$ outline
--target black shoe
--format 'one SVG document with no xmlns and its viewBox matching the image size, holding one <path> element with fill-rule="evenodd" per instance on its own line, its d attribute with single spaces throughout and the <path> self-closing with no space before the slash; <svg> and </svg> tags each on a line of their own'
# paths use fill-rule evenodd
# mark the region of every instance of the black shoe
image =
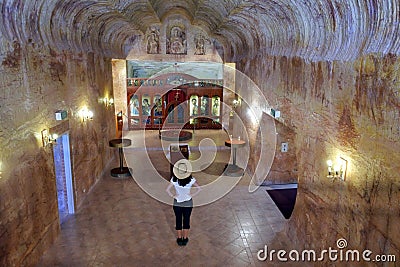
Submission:
<svg viewBox="0 0 400 267">
<path fill-rule="evenodd" d="M 183 244 L 183 238 L 177 238 L 177 240 L 176 241 L 179 246 L 182 246 Z"/>
<path fill-rule="evenodd" d="M 186 246 L 189 240 L 188 238 L 183 238 L 182 241 L 182 245 L 185 246 Z"/>
</svg>

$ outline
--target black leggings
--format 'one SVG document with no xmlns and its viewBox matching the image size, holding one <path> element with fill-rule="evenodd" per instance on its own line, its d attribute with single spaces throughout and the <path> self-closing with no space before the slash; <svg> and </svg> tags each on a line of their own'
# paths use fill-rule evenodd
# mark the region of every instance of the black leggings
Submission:
<svg viewBox="0 0 400 267">
<path fill-rule="evenodd" d="M 187 201 L 178 203 L 174 198 L 174 202 L 173 209 L 175 214 L 176 220 L 176 230 L 189 229 L 190 229 L 190 216 L 192 211 L 193 205 L 192 199 Z M 182 225 L 182 218 L 183 220 L 183 228 Z"/>
</svg>

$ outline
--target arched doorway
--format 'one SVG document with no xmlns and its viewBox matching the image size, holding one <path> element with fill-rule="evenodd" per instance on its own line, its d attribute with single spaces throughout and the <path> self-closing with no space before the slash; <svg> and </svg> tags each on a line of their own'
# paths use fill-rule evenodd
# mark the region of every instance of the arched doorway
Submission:
<svg viewBox="0 0 400 267">
<path fill-rule="evenodd" d="M 166 95 L 166 115 L 164 119 L 164 127 L 169 128 L 182 128 L 184 124 L 187 120 L 187 113 L 186 94 L 185 90 L 181 89 L 174 89 L 169 91 Z"/>
<path fill-rule="evenodd" d="M 184 128 L 220 129 L 222 124 L 223 80 L 202 80 L 189 75 L 173 73 L 159 76 L 151 79 L 139 78 L 128 78 L 127 85 L 127 105 L 128 130 L 141 129 L 179 128 L 186 127 Z"/>
</svg>

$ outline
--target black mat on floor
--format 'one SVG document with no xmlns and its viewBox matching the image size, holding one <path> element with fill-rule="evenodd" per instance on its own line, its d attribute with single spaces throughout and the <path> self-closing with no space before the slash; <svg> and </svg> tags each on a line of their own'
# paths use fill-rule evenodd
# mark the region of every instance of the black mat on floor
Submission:
<svg viewBox="0 0 400 267">
<path fill-rule="evenodd" d="M 292 188 L 294 189 L 280 189 L 266 190 L 267 192 L 275 203 L 283 215 L 285 219 L 289 219 L 293 211 L 296 199 L 297 193 L 297 188 Z"/>
<path fill-rule="evenodd" d="M 201 166 L 203 172 L 207 174 L 218 176 L 222 175 L 225 169 L 226 165 L 226 163 L 224 162 L 218 162 L 214 161 L 210 166 Z"/>
</svg>

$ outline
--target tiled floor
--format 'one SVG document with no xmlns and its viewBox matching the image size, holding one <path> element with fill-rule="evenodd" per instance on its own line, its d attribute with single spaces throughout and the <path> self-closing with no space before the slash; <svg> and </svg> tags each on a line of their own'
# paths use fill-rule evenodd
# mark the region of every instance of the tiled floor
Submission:
<svg viewBox="0 0 400 267">
<path fill-rule="evenodd" d="M 286 221 L 268 195 L 263 187 L 252 193 L 248 192 L 249 178 L 246 174 L 228 194 L 216 201 L 193 209 L 191 220 L 190 240 L 186 247 L 179 247 L 176 243 L 173 211 L 171 206 L 160 202 L 146 194 L 133 179 L 116 180 L 112 178 L 107 171 L 105 176 L 99 181 L 76 214 L 70 216 L 62 226 L 61 234 L 53 245 L 43 256 L 38 266 L 234 266 L 264 266 L 268 263 L 258 261 L 256 253 L 272 240 L 278 232 L 282 231 Z M 203 185 L 211 182 L 221 169 L 220 165 L 230 159 L 230 150 L 223 149 L 225 136 L 223 131 L 208 132 L 198 131 L 194 139 L 188 144 L 195 146 L 202 135 L 212 138 L 219 147 L 216 163 L 196 176 L 198 183 Z M 146 147 L 148 148 L 152 164 L 159 170 L 162 176 L 168 176 L 169 169 L 162 150 L 158 149 L 159 140 L 155 133 L 150 132 L 146 137 Z M 197 152 L 193 149 L 194 157 Z"/>
</svg>

